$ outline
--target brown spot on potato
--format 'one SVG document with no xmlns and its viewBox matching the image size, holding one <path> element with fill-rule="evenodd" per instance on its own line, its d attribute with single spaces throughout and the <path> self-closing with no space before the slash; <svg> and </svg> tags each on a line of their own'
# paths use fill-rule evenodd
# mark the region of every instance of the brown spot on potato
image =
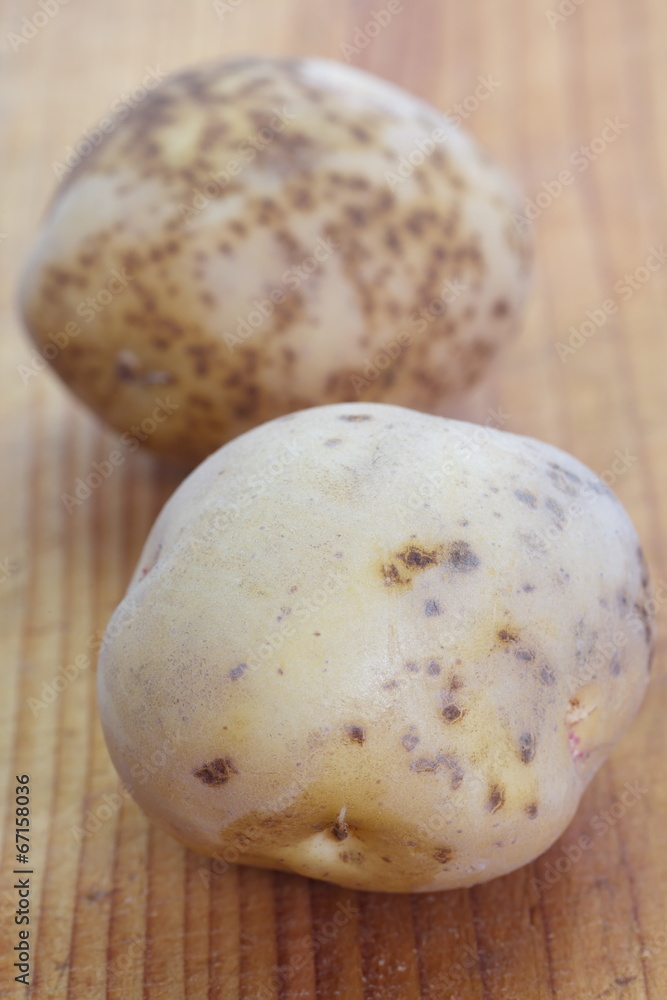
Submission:
<svg viewBox="0 0 667 1000">
<path fill-rule="evenodd" d="M 346 727 L 346 731 L 351 741 L 362 745 L 365 742 L 366 736 L 364 727 L 360 725 L 350 725 Z"/>
<path fill-rule="evenodd" d="M 348 863 L 356 865 L 362 865 L 364 862 L 364 856 L 362 852 L 344 852 L 339 855 L 340 859 L 343 863 Z"/>
<path fill-rule="evenodd" d="M 463 780 L 464 774 L 463 770 L 458 764 L 452 769 L 451 784 L 451 789 L 456 790 L 461 784 Z"/>
<path fill-rule="evenodd" d="M 576 474 L 564 469 L 556 463 L 550 462 L 547 474 L 550 479 L 558 490 L 569 496 L 577 496 L 581 484 L 581 480 Z"/>
<path fill-rule="evenodd" d="M 437 550 L 429 551 L 419 547 L 411 545 L 402 552 L 397 554 L 397 558 L 401 560 L 407 568 L 414 569 L 422 569 L 438 564 L 439 555 Z"/>
<path fill-rule="evenodd" d="M 639 545 L 636 551 L 641 573 L 641 584 L 643 589 L 648 589 L 650 582 L 649 568 L 644 554 L 642 549 Z"/>
<path fill-rule="evenodd" d="M 518 641 L 519 635 L 517 632 L 510 629 L 500 629 L 497 633 L 498 638 L 501 642 L 509 644 Z"/>
<path fill-rule="evenodd" d="M 556 682 L 556 674 L 554 668 L 548 664 L 542 664 L 540 668 L 540 679 L 543 684 L 550 686 Z"/>
<path fill-rule="evenodd" d="M 650 646 L 652 643 L 652 620 L 646 607 L 637 602 L 634 605 L 634 610 L 641 621 L 644 629 L 644 636 L 646 644 Z"/>
<path fill-rule="evenodd" d="M 239 773 L 231 758 L 227 757 L 218 757 L 202 765 L 193 771 L 194 776 L 207 785 L 214 787 L 220 786 L 226 783 L 232 775 Z"/>
<path fill-rule="evenodd" d="M 116 357 L 116 362 L 115 366 L 116 376 L 120 381 L 133 381 L 136 377 L 141 367 L 139 359 L 134 352 L 127 350 L 121 350 Z"/>
<path fill-rule="evenodd" d="M 544 540 L 539 535 L 534 532 L 517 532 L 519 538 L 524 545 L 531 551 L 540 555 L 544 555 L 547 551 L 547 546 Z"/>
<path fill-rule="evenodd" d="M 496 784 L 490 787 L 486 807 L 489 812 L 494 813 L 505 805 L 505 789 L 501 786 Z"/>
<path fill-rule="evenodd" d="M 444 707 L 442 711 L 442 716 L 447 723 L 454 723 L 459 721 L 465 713 L 460 707 L 454 704 L 449 704 Z"/>
<path fill-rule="evenodd" d="M 401 743 L 403 747 L 407 752 L 411 752 L 419 744 L 420 740 L 416 726 L 411 726 L 407 733 L 404 734 L 401 738 Z"/>
<path fill-rule="evenodd" d="M 408 582 L 400 576 L 400 574 L 397 568 L 394 564 L 384 564 L 381 568 L 381 573 L 384 580 L 385 586 L 404 584 Z"/>
<path fill-rule="evenodd" d="M 473 551 L 468 542 L 459 540 L 452 543 L 449 548 L 447 563 L 453 568 L 457 570 L 466 572 L 474 569 L 479 566 L 480 561 L 477 555 Z"/>
<path fill-rule="evenodd" d="M 545 506 L 554 517 L 556 525 L 561 531 L 566 518 L 562 508 L 554 498 L 548 498 L 545 502 Z"/>
<path fill-rule="evenodd" d="M 526 806 L 524 810 L 526 814 L 531 820 L 537 817 L 538 811 L 538 807 L 536 803 L 531 803 Z"/>
<path fill-rule="evenodd" d="M 456 769 L 457 763 L 451 755 L 442 753 L 432 758 L 421 757 L 410 763 L 410 769 L 417 772 L 436 772 L 439 768 L 443 766 L 449 769 Z"/>
<path fill-rule="evenodd" d="M 531 763 L 535 756 L 537 740 L 535 733 L 531 732 L 525 732 L 520 736 L 518 745 L 519 751 L 519 756 L 522 762 L 526 764 Z"/>
<path fill-rule="evenodd" d="M 448 864 L 451 860 L 454 854 L 453 848 L 446 846 L 435 848 L 433 855 L 434 860 L 442 864 Z"/>
<path fill-rule="evenodd" d="M 368 130 L 356 124 L 352 124 L 349 129 L 352 136 L 360 142 L 365 144 L 371 141 L 372 135 Z"/>
<path fill-rule="evenodd" d="M 537 497 L 533 493 L 524 490 L 516 489 L 514 492 L 515 497 L 525 504 L 533 508 L 537 508 Z"/>
</svg>

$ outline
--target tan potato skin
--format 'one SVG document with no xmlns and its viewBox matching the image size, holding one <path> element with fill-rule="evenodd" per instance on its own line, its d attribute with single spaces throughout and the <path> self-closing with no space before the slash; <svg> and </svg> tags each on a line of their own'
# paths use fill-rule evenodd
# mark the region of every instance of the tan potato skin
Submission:
<svg viewBox="0 0 667 1000">
<path fill-rule="evenodd" d="M 385 405 L 349 403 L 319 408 L 283 417 L 236 439 L 206 460 L 179 488 L 156 520 L 125 599 L 111 620 L 99 659 L 99 704 L 105 735 L 118 772 L 146 813 L 189 846 L 220 859 L 289 870 L 357 889 L 422 892 L 471 885 L 511 871 L 544 851 L 570 822 L 585 787 L 635 713 L 646 689 L 653 636 L 648 577 L 634 529 L 618 500 L 588 468 L 552 446 L 518 436 Z"/>
<path fill-rule="evenodd" d="M 464 132 L 450 124 L 438 110 L 385 81 L 350 67 L 319 59 L 245 59 L 201 68 L 172 77 L 156 89 L 66 177 L 53 202 L 25 269 L 20 296 L 26 323 L 38 347 L 73 391 L 104 419 L 123 432 L 142 424 L 161 398 L 173 401 L 172 413 L 145 441 L 152 449 L 196 462 L 239 433 L 281 414 L 322 403 L 364 398 L 437 411 L 473 383 L 515 327 L 528 284 L 529 238 L 512 221 L 521 206 L 512 184 Z"/>
</svg>

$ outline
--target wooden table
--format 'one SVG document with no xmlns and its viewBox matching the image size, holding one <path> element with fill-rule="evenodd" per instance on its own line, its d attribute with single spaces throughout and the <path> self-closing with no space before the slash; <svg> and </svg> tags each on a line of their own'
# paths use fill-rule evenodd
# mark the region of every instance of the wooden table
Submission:
<svg viewBox="0 0 667 1000">
<path fill-rule="evenodd" d="M 240 868 L 210 877 L 206 863 L 151 826 L 132 802 L 121 798 L 97 720 L 94 677 L 96 640 L 124 589 L 149 526 L 180 476 L 147 454 L 134 454 L 70 516 L 60 496 L 112 448 L 114 437 L 78 406 L 48 370 L 21 377 L 30 352 L 13 307 L 16 274 L 55 183 L 53 162 L 150 69 L 165 71 L 217 55 L 249 52 L 316 54 L 344 59 L 341 42 L 356 46 L 350 60 L 402 84 L 448 111 L 474 93 L 479 77 L 493 78 L 493 93 L 470 111 L 466 125 L 519 177 L 534 206 L 538 275 L 523 334 L 507 350 L 486 391 L 511 414 L 510 427 L 569 449 L 599 472 L 618 468 L 617 451 L 627 458 L 613 485 L 634 518 L 657 583 L 667 579 L 666 267 L 641 270 L 667 234 L 667 11 L 660 0 L 554 0 L 402 0 L 402 10 L 362 49 L 355 31 L 388 5 L 382 0 L 239 0 L 181 3 L 152 0 L 44 0 L 46 15 L 37 3 L 6 0 L 0 18 L 2 86 L 0 222 L 3 482 L 0 544 L 3 686 L 0 698 L 2 847 L 0 883 L 0 996 L 26 995 L 14 981 L 15 908 L 14 774 L 31 775 L 31 998 L 172 998 L 455 1000 L 663 1000 L 667 995 L 667 699 L 664 642 L 660 642 L 651 691 L 639 717 L 590 788 L 572 825 L 549 853 L 521 871 L 473 890 L 411 897 L 355 894 L 299 878 Z M 595 326 L 605 299 L 614 299 L 619 309 Z M 585 832 L 594 846 L 577 859 L 573 847 Z M 639 786 L 633 802 L 620 804 L 625 783 Z M 581 344 L 561 358 L 556 344 Z"/>
</svg>

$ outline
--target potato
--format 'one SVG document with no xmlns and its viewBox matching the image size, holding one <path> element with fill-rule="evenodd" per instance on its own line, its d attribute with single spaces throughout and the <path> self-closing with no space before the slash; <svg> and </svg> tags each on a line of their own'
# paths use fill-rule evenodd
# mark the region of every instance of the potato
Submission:
<svg viewBox="0 0 667 1000">
<path fill-rule="evenodd" d="M 165 393 L 174 404 L 171 416 L 148 436 L 147 446 L 181 458 L 199 460 L 236 435 L 278 415 L 322 403 L 363 399 L 405 404 L 423 410 L 445 410 L 478 377 L 515 326 L 527 285 L 529 238 L 512 220 L 521 205 L 511 183 L 467 135 L 436 109 L 384 81 L 350 67 L 318 59 L 282 60 L 255 58 L 217 64 L 172 77 L 156 89 L 64 179 L 27 264 L 20 294 L 26 323 L 43 354 L 77 395 L 120 432 L 142 424 Z"/>
<path fill-rule="evenodd" d="M 121 777 L 145 812 L 188 846 L 223 860 L 288 870 L 362 890 L 419 891 L 468 886 L 508 872 L 544 851 L 567 826 L 588 783 L 638 708 L 647 685 L 653 611 L 646 568 L 633 526 L 613 493 L 588 468 L 554 447 L 524 437 L 381 404 L 329 405 L 280 418 L 222 447 L 185 480 L 158 516 L 124 600 L 111 620 L 99 657 L 99 705 L 109 750 Z"/>
</svg>

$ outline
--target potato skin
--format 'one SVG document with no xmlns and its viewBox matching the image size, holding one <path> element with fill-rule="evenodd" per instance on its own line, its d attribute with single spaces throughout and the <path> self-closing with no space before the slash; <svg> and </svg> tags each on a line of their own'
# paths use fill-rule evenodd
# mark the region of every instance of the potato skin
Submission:
<svg viewBox="0 0 667 1000">
<path fill-rule="evenodd" d="M 367 398 L 437 411 L 472 384 L 513 330 L 526 292 L 530 253 L 528 234 L 518 232 L 511 215 L 521 207 L 512 185 L 469 136 L 449 123 L 438 110 L 379 78 L 326 60 L 245 59 L 201 68 L 172 77 L 157 88 L 66 177 L 55 198 L 25 269 L 20 296 L 26 324 L 37 344 L 69 387 L 104 419 L 122 432 L 139 425 L 166 394 L 176 407 L 145 442 L 151 449 L 196 462 L 236 435 L 278 415 L 323 403 Z"/>
<path fill-rule="evenodd" d="M 109 751 L 123 780 L 148 814 L 189 847 L 231 861 L 289 870 L 354 888 L 388 891 L 423 891 L 472 885 L 510 871 L 542 853 L 569 824 L 585 787 L 637 710 L 645 691 L 653 638 L 648 576 L 632 525 L 616 497 L 588 468 L 559 450 L 531 439 L 380 404 L 340 404 L 289 415 L 246 434 L 216 452 L 182 484 L 157 518 L 124 601 L 111 620 L 99 660 L 99 704 Z"/>
</svg>

